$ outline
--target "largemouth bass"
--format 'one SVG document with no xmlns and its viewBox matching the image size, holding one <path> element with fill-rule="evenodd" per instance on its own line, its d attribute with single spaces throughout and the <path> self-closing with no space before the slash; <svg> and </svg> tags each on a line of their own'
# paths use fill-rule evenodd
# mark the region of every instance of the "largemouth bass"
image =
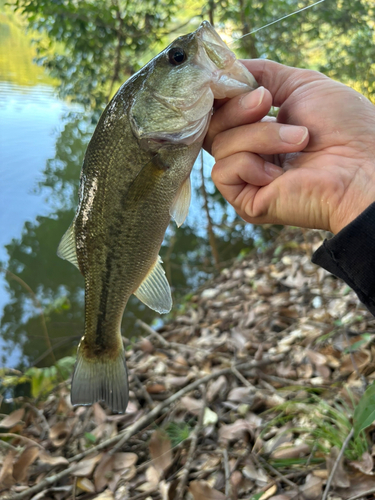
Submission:
<svg viewBox="0 0 375 500">
<path fill-rule="evenodd" d="M 214 98 L 232 97 L 255 88 L 256 83 L 253 77 L 228 48 L 208 22 L 204 22 L 195 32 L 178 38 L 132 77 L 121 87 L 105 109 L 87 148 L 80 178 L 79 205 L 73 222 L 61 240 L 57 255 L 75 264 L 85 278 L 85 330 L 79 346 L 72 382 L 71 397 L 72 405 L 87 405 L 102 400 L 116 412 L 125 412 L 128 402 L 128 378 L 120 327 L 124 310 L 130 295 L 134 294 L 150 308 L 160 313 L 168 313 L 172 306 L 171 291 L 158 255 L 171 216 L 179 227 L 187 217 L 190 201 L 190 173 L 201 147 L 211 117 Z"/>
</svg>

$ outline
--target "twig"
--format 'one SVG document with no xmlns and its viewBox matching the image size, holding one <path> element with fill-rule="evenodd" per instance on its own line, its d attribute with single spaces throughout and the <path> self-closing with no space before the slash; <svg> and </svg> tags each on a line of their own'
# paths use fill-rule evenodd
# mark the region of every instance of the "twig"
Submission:
<svg viewBox="0 0 375 500">
<path fill-rule="evenodd" d="M 255 388 L 233 365 L 232 370 L 233 374 L 247 387 L 251 387 L 251 388 L 255 389 Z"/>
<path fill-rule="evenodd" d="M 187 393 L 195 389 L 202 384 L 206 384 L 211 380 L 220 376 L 230 374 L 233 368 L 229 367 L 203 377 L 188 385 L 152 409 L 148 414 L 144 415 L 132 425 L 116 436 L 108 439 L 99 444 L 80 453 L 68 459 L 70 463 L 78 461 L 96 451 L 98 451 L 118 443 L 109 451 L 112 454 L 119 450 L 132 436 L 155 420 L 162 410 L 179 399 Z M 72 473 L 79 465 L 75 464 L 55 475 L 47 477 L 35 485 L 22 492 L 9 496 L 7 500 L 21 500 L 32 494 L 37 493 L 50 485 Z M 252 368 L 256 368 L 278 362 L 284 359 L 284 353 L 270 358 L 265 358 L 259 361 L 251 361 L 247 363 L 240 364 L 236 366 L 237 370 L 246 370 Z M 16 434 L 15 437 L 21 437 Z"/>
<path fill-rule="evenodd" d="M 260 456 L 258 456 L 252 455 L 256 457 L 256 460 L 258 460 L 274 474 L 278 477 L 281 481 L 290 486 L 295 490 L 295 489 L 299 490 L 298 486 L 285 476 L 282 474 L 275 468 L 271 465 L 264 459 Z"/>
<path fill-rule="evenodd" d="M 346 448 L 348 444 L 354 433 L 354 428 L 352 428 L 350 432 L 346 438 L 338 455 L 333 466 L 329 477 L 326 484 L 325 490 L 323 495 L 322 500 L 327 500 L 332 481 L 336 472 L 338 466 L 342 458 Z M 364 496 L 363 493 L 362 496 Z"/>
<path fill-rule="evenodd" d="M 231 493 L 230 476 L 229 462 L 228 457 L 228 453 L 226 448 L 224 448 L 223 451 L 224 464 L 225 480 L 225 494 L 226 498 L 229 498 Z"/>
<path fill-rule="evenodd" d="M 175 497 L 176 500 L 183 500 L 184 495 L 187 482 L 192 463 L 196 449 L 199 435 L 203 424 L 203 419 L 206 406 L 206 387 L 203 390 L 203 404 L 199 415 L 198 422 L 191 436 L 191 441 L 189 451 L 186 460 L 185 464 L 182 471 L 180 480 L 176 490 Z"/>
<path fill-rule="evenodd" d="M 47 421 L 43 414 L 43 412 L 39 410 L 35 407 L 29 403 L 25 402 L 25 406 L 31 410 L 39 421 L 40 426 L 42 431 L 40 438 L 42 441 L 49 433 L 49 426 Z"/>
<path fill-rule="evenodd" d="M 375 488 L 372 488 L 372 489 L 365 491 L 359 494 L 357 494 L 349 498 L 348 500 L 357 500 L 361 498 L 364 498 L 369 495 L 373 493 L 375 493 Z"/>
<path fill-rule="evenodd" d="M 207 349 L 203 349 L 198 347 L 191 346 L 175 342 L 170 342 L 163 338 L 160 334 L 147 324 L 141 320 L 137 318 L 136 325 L 141 327 L 151 335 L 158 339 L 162 346 L 168 349 L 172 348 L 184 350 L 197 351 L 201 351 L 207 353 Z"/>
<path fill-rule="evenodd" d="M 169 342 L 162 337 L 159 333 L 152 328 L 150 326 L 139 319 L 137 319 L 135 323 L 136 326 L 139 326 L 149 333 L 152 337 L 153 336 L 158 339 L 161 344 L 166 348 L 170 348 L 171 347 Z"/>
<path fill-rule="evenodd" d="M 2 438 L 7 437 L 12 438 L 16 438 L 22 440 L 20 441 L 24 441 L 30 445 L 34 446 L 38 446 L 40 448 L 44 450 L 44 447 L 37 442 L 31 439 L 24 436 L 12 433 L 1 433 L 0 436 Z"/>
<path fill-rule="evenodd" d="M 0 446 L 2 446 L 7 449 L 17 453 L 22 450 L 15 447 L 9 443 L 0 439 Z"/>
<path fill-rule="evenodd" d="M 133 378 L 136 383 L 140 389 L 141 391 L 143 396 L 147 402 L 151 409 L 152 409 L 154 405 L 154 401 L 152 399 L 150 395 L 147 391 L 144 386 L 139 379 L 137 375 L 133 374 Z"/>
</svg>

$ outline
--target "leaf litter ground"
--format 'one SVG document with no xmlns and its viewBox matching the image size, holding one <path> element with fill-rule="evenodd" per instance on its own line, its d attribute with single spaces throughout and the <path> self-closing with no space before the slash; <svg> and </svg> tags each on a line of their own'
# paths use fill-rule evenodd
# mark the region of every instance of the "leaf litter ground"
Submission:
<svg viewBox="0 0 375 500">
<path fill-rule="evenodd" d="M 311 254 L 322 242 L 321 232 L 284 229 L 274 244 L 264 252 L 256 252 L 233 264 L 184 303 L 172 319 L 156 331 L 143 323 L 144 337 L 135 343 L 126 342 L 131 391 L 128 409 L 124 415 L 114 415 L 100 405 L 71 408 L 68 381 L 58 386 L 42 401 L 16 400 L 18 409 L 0 419 L 0 499 L 92 499 L 166 500 L 191 499 L 306 500 L 375 498 L 374 429 L 371 423 L 375 405 L 356 408 L 366 423 L 352 431 L 354 411 L 367 386 L 375 380 L 375 320 L 359 302 L 355 294 L 341 281 L 311 263 Z"/>
</svg>

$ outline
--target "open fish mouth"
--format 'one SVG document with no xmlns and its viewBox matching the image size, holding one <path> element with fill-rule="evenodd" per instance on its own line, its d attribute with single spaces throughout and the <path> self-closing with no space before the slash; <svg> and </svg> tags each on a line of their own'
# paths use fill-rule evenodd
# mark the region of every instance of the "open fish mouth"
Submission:
<svg viewBox="0 0 375 500">
<path fill-rule="evenodd" d="M 203 23 L 194 33 L 177 39 L 158 56 L 168 76 L 165 80 L 166 84 L 160 88 L 160 79 L 156 74 L 152 76 L 148 87 L 143 87 L 138 94 L 131 108 L 130 116 L 133 132 L 140 142 L 142 148 L 156 150 L 159 146 L 183 144 L 188 146 L 198 141 L 202 142 L 207 130 L 212 112 L 214 99 L 230 98 L 255 89 L 258 85 L 250 72 L 236 59 L 235 55 L 226 45 L 208 21 Z M 151 63 L 148 67 L 153 70 Z"/>
<path fill-rule="evenodd" d="M 252 74 L 236 59 L 235 55 L 228 47 L 208 21 L 204 21 L 196 32 L 199 43 L 203 50 L 197 52 L 197 63 L 202 65 L 206 69 L 211 71 L 211 79 L 210 86 L 215 99 L 221 99 L 227 97 L 233 97 L 242 93 L 255 89 L 258 85 Z"/>
</svg>

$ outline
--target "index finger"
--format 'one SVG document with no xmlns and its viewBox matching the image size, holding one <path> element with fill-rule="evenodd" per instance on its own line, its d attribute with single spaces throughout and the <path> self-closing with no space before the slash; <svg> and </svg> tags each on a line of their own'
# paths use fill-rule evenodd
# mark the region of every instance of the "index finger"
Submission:
<svg viewBox="0 0 375 500">
<path fill-rule="evenodd" d="M 270 91 L 273 97 L 273 106 L 280 107 L 285 101 L 297 88 L 315 81 L 320 81 L 329 78 L 316 71 L 291 67 L 287 66 L 265 59 L 253 59 L 251 60 L 241 60 L 241 63 L 253 74 L 259 85 L 263 86 Z"/>
</svg>

